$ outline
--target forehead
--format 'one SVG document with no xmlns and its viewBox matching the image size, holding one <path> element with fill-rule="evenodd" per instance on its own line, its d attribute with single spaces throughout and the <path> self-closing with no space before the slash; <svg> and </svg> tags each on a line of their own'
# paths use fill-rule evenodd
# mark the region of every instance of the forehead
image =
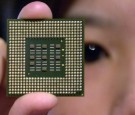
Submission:
<svg viewBox="0 0 135 115">
<path fill-rule="evenodd" d="M 82 16 L 89 17 L 91 15 L 95 15 L 100 17 L 100 16 L 106 19 L 111 20 L 117 25 L 116 31 L 117 30 L 121 33 L 130 34 L 127 36 L 135 34 L 134 33 L 135 27 L 135 1 L 133 0 L 76 0 L 73 5 L 72 5 L 67 13 L 67 15 L 72 17 L 73 16 L 80 15 L 78 16 L 84 15 Z"/>
<path fill-rule="evenodd" d="M 75 15 L 77 14 L 82 15 L 86 15 L 95 14 L 104 16 L 104 17 L 112 19 L 118 21 L 116 22 L 120 21 L 121 22 L 125 21 L 129 21 L 134 20 L 135 22 L 135 1 L 133 0 L 76 0 L 72 6 L 71 7 L 67 14 L 68 15 Z"/>
</svg>

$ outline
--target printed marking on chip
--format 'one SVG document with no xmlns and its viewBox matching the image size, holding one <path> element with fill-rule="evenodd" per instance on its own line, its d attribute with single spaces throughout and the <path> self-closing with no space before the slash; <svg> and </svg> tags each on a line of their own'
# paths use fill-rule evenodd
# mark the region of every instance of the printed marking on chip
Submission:
<svg viewBox="0 0 135 115">
<path fill-rule="evenodd" d="M 8 74 L 7 75 L 8 81 L 7 93 L 9 96 L 22 95 L 27 93 L 38 92 L 47 92 L 53 94 L 57 96 L 84 96 L 84 24 L 83 20 L 79 19 L 59 19 L 37 20 L 28 20 L 12 19 L 8 19 L 8 53 L 7 70 Z"/>
</svg>

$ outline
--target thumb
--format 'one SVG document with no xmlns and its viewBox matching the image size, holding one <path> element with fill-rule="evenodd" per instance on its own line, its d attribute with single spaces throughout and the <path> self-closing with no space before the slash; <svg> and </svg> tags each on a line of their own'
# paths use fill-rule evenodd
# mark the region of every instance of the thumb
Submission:
<svg viewBox="0 0 135 115">
<path fill-rule="evenodd" d="M 54 96 L 50 94 L 46 93 L 30 93 L 32 94 L 28 94 L 17 99 L 15 103 L 13 105 L 9 113 L 9 115 L 47 115 L 48 111 L 53 108 L 56 104 L 57 102 L 57 98 Z"/>
</svg>

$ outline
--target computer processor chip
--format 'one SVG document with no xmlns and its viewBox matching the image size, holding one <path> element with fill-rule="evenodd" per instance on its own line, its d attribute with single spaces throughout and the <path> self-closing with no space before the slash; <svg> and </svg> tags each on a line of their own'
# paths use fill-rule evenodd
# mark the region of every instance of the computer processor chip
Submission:
<svg viewBox="0 0 135 115">
<path fill-rule="evenodd" d="M 7 83 L 8 81 L 7 93 L 9 96 L 22 95 L 27 93 L 38 92 L 47 92 L 53 94 L 57 96 L 84 96 L 84 24 L 83 20 L 79 19 L 57 19 L 35 20 L 8 19 L 8 47 L 7 76 Z"/>
</svg>

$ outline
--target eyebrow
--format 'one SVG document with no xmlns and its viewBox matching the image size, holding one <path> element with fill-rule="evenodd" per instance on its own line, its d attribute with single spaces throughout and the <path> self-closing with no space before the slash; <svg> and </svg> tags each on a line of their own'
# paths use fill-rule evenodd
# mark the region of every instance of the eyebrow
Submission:
<svg viewBox="0 0 135 115">
<path fill-rule="evenodd" d="M 110 19 L 100 16 L 92 15 L 88 15 L 90 16 L 70 16 L 67 18 L 80 18 L 85 20 L 85 24 L 89 26 L 102 28 L 106 27 L 110 27 L 114 26 L 114 22 Z"/>
</svg>

